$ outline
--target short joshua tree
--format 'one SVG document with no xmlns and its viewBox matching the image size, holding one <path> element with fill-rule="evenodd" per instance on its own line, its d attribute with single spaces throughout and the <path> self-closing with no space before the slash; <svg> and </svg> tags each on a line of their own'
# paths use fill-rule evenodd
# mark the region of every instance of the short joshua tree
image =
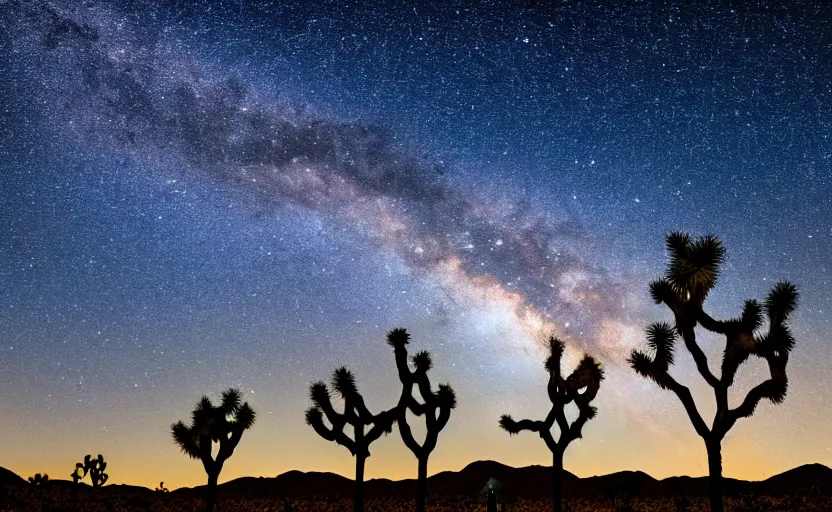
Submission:
<svg viewBox="0 0 832 512">
<path fill-rule="evenodd" d="M 28 478 L 28 482 L 33 486 L 39 487 L 45 485 L 49 480 L 48 474 L 42 474 L 38 473 Z"/>
<path fill-rule="evenodd" d="M 552 406 L 545 419 L 539 422 L 527 419 L 516 421 L 509 415 L 503 415 L 498 424 L 511 435 L 524 430 L 538 433 L 553 454 L 553 512 L 561 512 L 563 459 L 564 453 L 569 444 L 576 439 L 582 438 L 582 429 L 586 423 L 596 415 L 596 408 L 589 404 L 596 396 L 603 378 L 603 371 L 599 363 L 589 355 L 585 355 L 573 373 L 567 378 L 561 377 L 561 362 L 565 346 L 564 342 L 552 336 L 548 341 L 550 355 L 546 360 L 544 366 L 549 375 L 547 390 Z M 565 406 L 572 402 L 578 407 L 578 418 L 570 426 L 565 413 Z M 551 429 L 556 423 L 560 432 L 558 440 L 554 439 Z"/>
<path fill-rule="evenodd" d="M 637 373 L 654 381 L 662 388 L 673 391 L 682 403 L 696 432 L 704 440 L 709 462 L 709 492 L 712 512 L 723 512 L 721 441 L 739 419 L 750 417 L 761 400 L 766 399 L 775 404 L 781 403 L 786 396 L 787 384 L 786 365 L 795 341 L 788 325 L 789 316 L 795 310 L 798 295 L 796 287 L 789 282 L 780 282 L 773 287 L 762 305 L 754 300 L 747 300 L 740 315 L 734 319 L 716 320 L 703 309 L 705 299 L 716 283 L 725 254 L 722 244 L 716 237 L 710 235 L 695 239 L 684 233 L 673 233 L 667 236 L 666 245 L 670 258 L 665 275 L 649 285 L 652 297 L 657 304 L 665 304 L 674 316 L 674 324 L 654 323 L 647 328 L 647 341 L 650 354 L 634 350 L 627 361 Z M 715 393 L 716 413 L 710 429 L 701 416 L 689 390 L 668 373 L 675 360 L 675 343 L 679 336 L 693 358 L 699 373 Z M 738 369 L 751 355 L 766 359 L 771 377 L 750 390 L 740 405 L 732 409 L 728 402 L 728 389 L 733 383 Z M 725 337 L 720 377 L 715 376 L 711 371 L 705 354 L 696 341 L 696 326 Z M 767 330 L 764 326 L 763 312 L 767 317 Z"/>
<path fill-rule="evenodd" d="M 387 342 L 394 350 L 398 373 L 402 386 L 402 391 L 397 409 L 397 421 L 403 442 L 414 454 L 418 461 L 418 471 L 416 508 L 417 512 L 425 512 L 428 457 L 436 446 L 439 434 L 449 421 L 451 412 L 456 406 L 455 393 L 449 384 L 440 384 L 437 391 L 433 392 L 427 372 L 432 368 L 432 361 L 429 352 L 423 351 L 417 353 L 411 358 L 412 368 L 408 361 L 407 345 L 410 337 L 405 329 L 394 329 L 387 334 Z M 426 432 L 424 441 L 421 445 L 414 439 L 406 415 L 407 409 L 417 416 L 425 416 Z M 414 385 L 418 389 L 422 402 L 413 397 Z"/>
<path fill-rule="evenodd" d="M 77 484 L 85 477 L 89 475 L 93 487 L 99 487 L 104 485 L 108 479 L 108 474 L 104 473 L 107 465 L 103 457 L 100 453 L 97 458 L 93 459 L 89 454 L 85 456 L 83 463 L 77 463 L 74 471 L 71 475 L 73 482 Z"/>
<path fill-rule="evenodd" d="M 331 383 L 333 388 L 344 401 L 344 413 L 337 413 L 332 404 L 330 392 L 326 384 L 321 380 L 310 385 L 310 398 L 313 404 L 305 413 L 306 422 L 323 438 L 346 447 L 356 459 L 355 480 L 354 512 L 363 512 L 363 483 L 365 462 L 370 455 L 369 446 L 383 434 L 391 433 L 396 419 L 396 408 L 374 415 L 370 413 L 357 389 L 353 374 L 342 366 L 333 372 Z M 351 425 L 354 434 L 352 439 L 344 431 L 346 425 Z M 329 427 L 324 421 L 325 417 Z"/>
<path fill-rule="evenodd" d="M 202 397 L 193 412 L 190 427 L 179 421 L 171 426 L 173 439 L 183 452 L 191 458 L 201 460 L 208 477 L 208 484 L 206 488 L 206 512 L 213 512 L 215 504 L 218 477 L 226 460 L 232 455 L 244 432 L 252 427 L 255 421 L 255 413 L 248 403 L 242 401 L 242 394 L 240 390 L 232 388 L 223 392 L 220 404 L 215 406 L 207 396 Z M 214 443 L 219 444 L 215 456 L 211 455 Z"/>
</svg>

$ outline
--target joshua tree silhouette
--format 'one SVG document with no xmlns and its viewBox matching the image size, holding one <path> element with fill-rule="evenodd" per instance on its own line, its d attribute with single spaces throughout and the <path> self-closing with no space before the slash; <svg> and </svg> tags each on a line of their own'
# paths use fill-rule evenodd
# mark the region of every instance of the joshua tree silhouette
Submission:
<svg viewBox="0 0 832 512">
<path fill-rule="evenodd" d="M 565 450 L 572 441 L 582 437 L 581 430 L 586 423 L 596 415 L 597 409 L 589 404 L 595 398 L 604 377 L 600 364 L 589 355 L 585 355 L 573 373 L 565 379 L 561 376 L 561 361 L 565 346 L 564 342 L 552 336 L 548 341 L 550 354 L 543 365 L 549 374 L 547 390 L 552 406 L 545 419 L 541 421 L 528 420 L 514 421 L 510 415 L 503 415 L 498 424 L 511 435 L 524 430 L 538 433 L 552 453 L 553 457 L 553 511 L 561 512 L 563 457 Z M 565 413 L 565 406 L 574 401 L 579 413 L 577 419 L 569 426 Z M 551 429 L 557 423 L 560 433 L 558 441 L 554 440 Z"/>
<path fill-rule="evenodd" d="M 387 343 L 394 348 L 395 357 L 399 378 L 402 384 L 402 391 L 397 408 L 397 421 L 403 442 L 417 456 L 418 464 L 417 497 L 417 512 L 424 512 L 425 508 L 428 458 L 436 446 L 440 431 L 445 427 L 456 404 L 455 393 L 449 384 L 440 384 L 436 392 L 431 390 L 431 384 L 427 373 L 432 367 L 432 361 L 429 352 L 423 351 L 417 353 L 412 357 L 413 371 L 408 362 L 407 346 L 410 337 L 405 329 L 392 329 L 387 336 Z M 426 434 L 424 442 L 420 446 L 415 440 L 407 421 L 406 413 L 408 409 L 417 416 L 424 415 L 426 424 Z M 422 403 L 413 397 L 413 385 L 416 385 L 422 398 Z"/>
<path fill-rule="evenodd" d="M 344 401 L 344 413 L 337 413 L 333 407 L 329 390 L 323 381 L 317 381 L 310 386 L 310 398 L 313 404 L 305 413 L 306 421 L 321 437 L 329 441 L 333 441 L 347 448 L 356 460 L 354 512 L 363 512 L 363 482 L 365 461 L 370 456 L 369 445 L 380 437 L 382 433 L 390 433 L 396 418 L 396 408 L 373 415 L 368 410 L 361 395 L 357 390 L 355 379 L 352 373 L 344 367 L 334 370 L 331 381 L 332 386 Z M 344 427 L 348 424 L 352 427 L 354 435 L 352 439 L 343 432 Z M 323 422 L 324 414 L 331 427 L 329 427 Z M 367 426 L 371 426 L 370 431 L 364 432 Z"/>
<path fill-rule="evenodd" d="M 173 440 L 185 454 L 194 459 L 200 459 L 208 476 L 208 484 L 206 488 L 206 511 L 210 512 L 214 510 L 218 477 L 226 460 L 232 455 L 244 432 L 254 425 L 256 414 L 247 402 L 242 402 L 242 393 L 239 389 L 230 388 L 222 393 L 221 403 L 215 407 L 207 396 L 203 396 L 192 413 L 191 426 L 186 426 L 181 420 L 171 426 Z M 215 457 L 212 456 L 213 443 L 218 443 L 219 447 Z"/>
<path fill-rule="evenodd" d="M 36 473 L 35 475 L 28 478 L 28 482 L 33 486 L 39 487 L 45 485 L 49 480 L 48 474 L 44 474 Z"/>
<path fill-rule="evenodd" d="M 789 316 L 795 309 L 798 295 L 796 287 L 788 282 L 780 282 L 772 288 L 762 306 L 756 300 L 747 300 L 739 317 L 727 320 L 716 320 L 704 311 L 703 304 L 710 290 L 715 286 L 725 254 L 722 243 L 711 234 L 694 240 L 687 234 L 675 232 L 667 236 L 666 245 L 670 258 L 664 277 L 650 283 L 651 298 L 658 304 L 665 304 L 674 315 L 675 324 L 655 323 L 646 329 L 647 343 L 652 356 L 634 349 L 628 360 L 632 368 L 641 375 L 655 381 L 661 388 L 673 391 L 682 403 L 696 432 L 704 440 L 708 457 L 711 512 L 723 512 L 721 441 L 737 420 L 751 416 L 759 402 L 765 398 L 775 404 L 781 403 L 786 396 L 787 386 L 786 366 L 789 354 L 795 343 L 787 323 Z M 675 341 L 679 335 L 692 356 L 699 372 L 714 391 L 717 408 L 711 428 L 703 420 L 688 388 L 675 380 L 667 371 L 674 361 Z M 763 358 L 768 362 L 770 378 L 750 390 L 740 405 L 732 410 L 728 403 L 728 388 L 732 385 L 739 366 L 752 355 Z M 720 377 L 716 377 L 710 370 L 706 356 L 697 343 L 695 330 L 697 326 L 726 337 Z M 762 330 L 764 308 L 768 318 L 768 330 Z"/>
<path fill-rule="evenodd" d="M 106 468 L 107 464 L 100 453 L 95 460 L 89 454 L 85 456 L 83 463 L 77 463 L 74 471 L 71 475 L 73 482 L 77 484 L 82 479 L 89 474 L 93 487 L 99 487 L 104 485 L 108 479 L 108 475 L 104 472 Z"/>
</svg>

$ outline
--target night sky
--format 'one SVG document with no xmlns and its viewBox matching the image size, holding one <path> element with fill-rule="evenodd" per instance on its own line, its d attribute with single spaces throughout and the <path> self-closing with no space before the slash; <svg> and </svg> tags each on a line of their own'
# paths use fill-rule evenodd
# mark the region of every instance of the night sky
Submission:
<svg viewBox="0 0 832 512">
<path fill-rule="evenodd" d="M 170 439 L 170 423 L 187 419 L 200 396 L 239 386 L 259 416 L 219 478 L 274 476 L 290 469 L 332 471 L 352 477 L 353 460 L 346 449 L 321 439 L 304 422 L 308 386 L 342 364 L 352 369 L 372 411 L 393 406 L 400 396 L 392 351 L 383 340 L 388 329 L 407 327 L 413 350 L 429 349 L 434 356 L 433 382 L 450 382 L 460 403 L 430 460 L 430 474 L 486 458 L 512 465 L 551 464 L 551 455 L 536 434 L 510 437 L 497 426 L 500 414 L 541 419 L 547 411 L 543 342 L 550 332 L 568 339 L 566 372 L 586 350 L 603 362 L 607 377 L 595 402 L 600 412 L 566 453 L 565 468 L 581 476 L 637 469 L 658 477 L 707 474 L 705 450 L 675 395 L 636 375 L 623 361 L 651 321 L 672 319 L 667 310 L 650 302 L 647 283 L 665 270 L 664 236 L 672 230 L 718 235 L 729 251 L 723 274 L 707 305 L 715 317 L 737 316 L 745 299 L 762 297 L 781 278 L 797 283 L 802 296 L 792 324 L 798 341 L 789 364 L 789 395 L 779 407 L 766 402 L 727 436 L 723 451 L 725 476 L 758 480 L 804 463 L 832 464 L 832 376 L 832 8 L 828 2 L 794 2 L 790 9 L 723 2 L 695 6 L 633 0 L 615 8 L 587 2 L 474 1 L 384 8 L 343 0 L 304 2 L 207 1 L 135 2 L 0 0 L 0 465 L 26 477 L 38 472 L 65 479 L 86 453 L 105 455 L 111 482 L 174 487 L 205 483 L 202 466 L 182 455 Z M 366 477 L 415 478 L 416 461 L 395 432 L 372 445 Z M 683 349 L 672 374 L 693 389 L 704 417 L 713 415 L 714 400 Z M 754 359 L 741 368 L 732 403 L 768 375 L 764 360 Z M 721 339 L 703 334 L 701 344 L 717 369 Z"/>
</svg>

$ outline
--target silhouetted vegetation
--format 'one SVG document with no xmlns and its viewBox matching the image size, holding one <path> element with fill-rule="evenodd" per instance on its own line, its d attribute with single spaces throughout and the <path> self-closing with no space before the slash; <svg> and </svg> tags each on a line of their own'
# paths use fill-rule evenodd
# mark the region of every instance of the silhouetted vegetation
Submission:
<svg viewBox="0 0 832 512">
<path fill-rule="evenodd" d="M 191 426 L 186 426 L 181 420 L 171 426 L 173 440 L 185 454 L 192 458 L 201 460 L 208 477 L 208 483 L 206 489 L 206 511 L 210 512 L 214 510 L 218 477 L 226 460 L 232 455 L 244 432 L 254 425 L 256 414 L 247 402 L 242 402 L 242 394 L 238 389 L 230 388 L 222 393 L 221 403 L 215 407 L 207 396 L 203 396 L 192 413 Z M 212 456 L 213 443 L 219 443 L 219 448 L 215 457 Z"/>
<path fill-rule="evenodd" d="M 552 407 L 544 420 L 538 421 L 526 419 L 517 422 L 509 415 L 503 415 L 498 424 L 511 435 L 524 430 L 538 433 L 553 454 L 553 498 L 552 511 L 561 512 L 563 459 L 564 451 L 572 441 L 582 437 L 581 431 L 586 422 L 595 417 L 597 409 L 589 404 L 595 398 L 604 377 L 599 363 L 589 355 L 585 355 L 573 373 L 564 379 L 561 374 L 561 362 L 565 346 L 564 342 L 552 336 L 548 341 L 550 353 L 543 366 L 549 374 L 547 391 Z M 565 414 L 565 406 L 572 402 L 577 406 L 579 415 L 570 426 Z M 555 441 L 551 430 L 556 423 L 560 431 L 559 439 Z"/>
<path fill-rule="evenodd" d="M 78 483 L 85 477 L 89 475 L 93 487 L 99 487 L 104 485 L 108 479 L 108 474 L 105 473 L 107 464 L 100 453 L 94 460 L 90 454 L 85 456 L 83 463 L 77 463 L 74 472 L 70 475 L 74 483 Z"/>
<path fill-rule="evenodd" d="M 370 455 L 369 446 L 383 434 L 392 433 L 392 427 L 396 420 L 397 408 L 384 411 L 376 415 L 370 413 L 357 389 L 353 374 L 343 367 L 334 370 L 331 381 L 332 386 L 344 401 L 344 413 L 337 413 L 332 405 L 330 391 L 323 381 L 314 382 L 310 387 L 310 398 L 313 404 L 305 413 L 306 421 L 321 437 L 346 447 L 356 459 L 355 480 L 354 512 L 363 512 L 363 485 L 365 461 Z M 347 424 L 351 425 L 354 435 L 353 439 L 343 432 Z M 324 421 L 324 415 L 329 423 L 328 427 Z M 364 430 L 370 426 L 369 432 Z"/>
<path fill-rule="evenodd" d="M 773 287 L 762 305 L 754 300 L 747 300 L 740 315 L 734 319 L 716 320 L 703 310 L 704 301 L 715 285 L 725 258 L 724 245 L 715 237 L 710 235 L 694 239 L 683 233 L 672 233 L 665 239 L 670 260 L 664 276 L 650 284 L 651 297 L 658 304 L 665 304 L 674 316 L 675 324 L 655 323 L 647 327 L 647 342 L 650 354 L 634 350 L 627 361 L 636 372 L 655 381 L 661 388 L 673 391 L 682 403 L 698 435 L 704 440 L 708 457 L 711 512 L 723 512 L 721 441 L 739 419 L 750 417 L 761 400 L 766 399 L 777 405 L 785 399 L 787 388 L 786 364 L 795 341 L 787 324 L 788 318 L 795 308 L 798 294 L 795 285 L 782 281 Z M 688 388 L 674 379 L 668 371 L 674 362 L 676 340 L 680 335 L 700 374 L 714 392 L 717 407 L 712 426 L 708 427 L 699 412 Z M 752 355 L 767 360 L 770 378 L 750 390 L 740 405 L 732 409 L 728 403 L 728 389 L 732 385 L 739 366 Z M 695 330 L 697 326 L 726 337 L 720 377 L 715 376 L 710 370 L 706 356 L 697 343 Z M 763 310 L 767 317 L 767 329 L 763 329 Z"/>
<path fill-rule="evenodd" d="M 410 337 L 405 329 L 394 329 L 387 334 L 387 342 L 394 350 L 395 358 L 399 379 L 402 385 L 402 391 L 397 409 L 397 421 L 403 442 L 413 453 L 418 461 L 416 508 L 417 512 L 424 512 L 425 508 L 428 459 L 437 444 L 439 434 L 449 421 L 451 410 L 457 406 L 455 394 L 450 384 L 440 384 L 436 393 L 431 388 L 431 383 L 427 373 L 432 367 L 432 360 L 429 352 L 421 351 L 412 356 L 412 370 L 408 360 L 407 346 Z M 409 410 L 417 416 L 425 418 L 426 434 L 424 442 L 420 445 L 414 438 L 405 413 Z M 418 401 L 413 395 L 414 384 L 418 389 L 422 402 Z"/>
<path fill-rule="evenodd" d="M 49 480 L 48 474 L 44 474 L 36 473 L 35 475 L 28 478 L 28 482 L 33 486 L 42 486 L 46 484 Z"/>
</svg>

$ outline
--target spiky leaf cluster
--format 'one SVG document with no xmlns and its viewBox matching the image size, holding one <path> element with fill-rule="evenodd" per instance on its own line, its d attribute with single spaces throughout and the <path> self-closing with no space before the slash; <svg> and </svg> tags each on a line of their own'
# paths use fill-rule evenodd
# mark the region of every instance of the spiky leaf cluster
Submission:
<svg viewBox="0 0 832 512">
<path fill-rule="evenodd" d="M 405 329 L 401 328 L 397 328 L 391 330 L 387 335 L 387 344 L 394 348 L 403 347 L 409 343 L 410 336 Z"/>
<path fill-rule="evenodd" d="M 663 389 L 667 388 L 669 383 L 666 377 L 669 368 L 675 362 L 675 343 L 677 336 L 676 329 L 668 323 L 658 322 L 647 327 L 647 344 L 651 353 L 647 354 L 637 350 L 633 350 L 627 361 L 636 372 L 655 381 Z"/>
<path fill-rule="evenodd" d="M 425 374 L 431 369 L 433 365 L 431 356 L 428 351 L 420 351 L 412 356 L 412 362 L 418 374 Z"/>
<path fill-rule="evenodd" d="M 179 446 L 183 453 L 194 459 L 200 459 L 206 465 L 220 464 L 232 455 L 244 432 L 254 425 L 256 418 L 255 412 L 248 403 L 242 400 L 242 391 L 231 387 L 222 393 L 219 405 L 214 405 L 206 395 L 201 398 L 193 411 L 190 426 L 181 421 L 171 425 L 171 431 L 174 442 Z M 219 449 L 215 459 L 212 455 L 213 443 L 219 443 Z"/>
<path fill-rule="evenodd" d="M 550 354 L 544 362 L 544 367 L 547 372 L 556 374 L 560 377 L 562 357 L 565 349 L 565 343 L 561 340 L 553 336 L 551 336 L 548 341 L 549 351 Z"/>
<path fill-rule="evenodd" d="M 720 272 L 720 267 L 725 259 L 725 250 L 720 240 L 710 234 L 693 240 L 688 234 L 676 232 L 668 235 L 666 246 L 670 256 L 665 277 L 677 297 L 683 301 L 691 300 L 697 303 L 701 303 L 715 284 Z"/>
</svg>

